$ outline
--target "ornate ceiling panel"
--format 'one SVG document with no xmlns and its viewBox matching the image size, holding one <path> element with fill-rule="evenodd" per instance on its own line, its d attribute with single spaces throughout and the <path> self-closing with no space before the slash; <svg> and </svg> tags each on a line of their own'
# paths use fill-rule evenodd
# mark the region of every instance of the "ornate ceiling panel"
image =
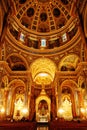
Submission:
<svg viewBox="0 0 87 130">
<path fill-rule="evenodd" d="M 48 0 L 49 1 L 43 0 L 14 0 L 15 4 L 13 5 L 15 6 L 14 9 L 16 9 L 12 12 L 15 12 L 16 17 L 18 18 L 22 25 L 29 29 L 34 30 L 34 31 L 43 33 L 47 32 L 51 32 L 56 30 L 64 26 L 70 18 L 71 16 L 71 11 L 72 1 L 70 0 L 71 1 L 65 0 L 52 0 L 54 1 Z"/>
<path fill-rule="evenodd" d="M 55 73 L 57 69 L 55 64 L 54 63 L 54 62 L 49 59 L 45 58 L 40 58 L 38 59 L 31 64 L 31 71 L 33 80 L 38 84 L 46 84 L 46 85 L 51 83 L 54 79 Z"/>
</svg>

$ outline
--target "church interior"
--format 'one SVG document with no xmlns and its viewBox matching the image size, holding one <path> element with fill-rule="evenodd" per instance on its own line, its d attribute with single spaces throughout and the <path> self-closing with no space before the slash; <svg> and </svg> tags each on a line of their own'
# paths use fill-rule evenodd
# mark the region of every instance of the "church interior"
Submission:
<svg viewBox="0 0 87 130">
<path fill-rule="evenodd" d="M 54 121 L 54 120 L 59 121 L 87 121 L 87 0 L 0 0 L 0 122 L 4 121 L 11 122 L 20 122 L 24 121 L 40 123 L 48 123 Z M 58 130 L 56 129 L 49 129 L 52 130 Z M 41 128 L 37 130 L 42 130 Z"/>
</svg>

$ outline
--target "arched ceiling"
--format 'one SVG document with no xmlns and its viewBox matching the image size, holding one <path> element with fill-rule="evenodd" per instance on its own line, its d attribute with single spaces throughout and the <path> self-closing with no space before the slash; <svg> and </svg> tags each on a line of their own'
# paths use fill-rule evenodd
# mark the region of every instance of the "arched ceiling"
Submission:
<svg viewBox="0 0 87 130">
<path fill-rule="evenodd" d="M 54 62 L 47 58 L 40 58 L 36 60 L 31 64 L 30 68 L 33 80 L 36 84 L 42 84 L 47 85 L 51 83 L 54 79 L 57 68 Z"/>
<path fill-rule="evenodd" d="M 69 70 L 68 71 L 72 70 L 70 71 L 74 71 L 76 69 L 77 65 L 78 64 L 80 60 L 78 56 L 73 54 L 69 55 L 68 55 L 62 59 L 59 65 L 59 70 L 65 71 Z"/>
<path fill-rule="evenodd" d="M 10 5 L 13 6 L 12 11 L 12 15 L 13 13 L 24 27 L 33 31 L 44 33 L 49 32 L 51 32 L 59 29 L 66 25 L 66 24 L 71 17 L 72 15 L 72 7 L 74 2 L 71 0 L 15 0 L 13 3 L 13 0 L 9 0 L 11 1 Z"/>
</svg>

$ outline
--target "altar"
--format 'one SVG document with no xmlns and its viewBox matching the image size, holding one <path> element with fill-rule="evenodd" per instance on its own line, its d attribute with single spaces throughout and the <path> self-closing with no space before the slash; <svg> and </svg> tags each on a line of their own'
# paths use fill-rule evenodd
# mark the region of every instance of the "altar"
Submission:
<svg viewBox="0 0 87 130">
<path fill-rule="evenodd" d="M 41 115 L 37 114 L 37 122 L 39 122 L 44 123 L 49 122 L 49 114 L 43 115 Z"/>
<path fill-rule="evenodd" d="M 44 94 L 44 95 L 39 96 L 36 100 L 36 121 L 38 122 L 42 122 L 43 123 L 44 122 L 45 123 L 50 121 L 50 108 L 51 104 L 50 106 L 50 100 L 47 95 Z"/>
</svg>

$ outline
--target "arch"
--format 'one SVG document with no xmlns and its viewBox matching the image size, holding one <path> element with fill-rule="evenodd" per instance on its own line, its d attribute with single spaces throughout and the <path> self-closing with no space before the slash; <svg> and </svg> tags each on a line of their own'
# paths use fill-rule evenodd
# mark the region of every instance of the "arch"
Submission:
<svg viewBox="0 0 87 130">
<path fill-rule="evenodd" d="M 15 79 L 13 80 L 8 84 L 8 88 L 12 89 L 12 92 L 15 88 L 21 85 L 25 87 L 25 85 L 24 81 L 23 81 L 19 79 Z M 12 85 L 14 85 L 14 89 L 13 89 Z M 11 87 L 10 88 L 10 86 L 11 86 Z"/>
<path fill-rule="evenodd" d="M 61 107 L 60 107 L 59 112 L 60 114 L 58 115 L 66 120 L 72 120 L 73 119 L 72 108 L 72 103 L 71 99 L 69 95 L 63 95 L 61 103 Z M 62 115 L 60 111 L 60 110 L 62 110 Z"/>
<path fill-rule="evenodd" d="M 64 98 L 64 96 L 67 97 L 65 96 L 69 97 L 66 99 L 69 99 L 70 98 L 72 106 L 72 113 L 73 117 L 77 116 L 78 114 L 78 109 L 80 109 L 76 107 L 79 105 L 79 97 L 77 89 L 78 91 L 78 84 L 74 81 L 70 79 L 71 80 L 66 80 L 62 82 L 61 86 L 61 103 L 63 101 L 62 98 Z M 64 93 L 62 93 L 64 88 L 65 90 L 66 88 L 66 92 Z M 61 105 L 60 104 L 60 106 L 61 106 Z"/>
<path fill-rule="evenodd" d="M 57 68 L 55 63 L 51 60 L 47 58 L 38 58 L 40 59 L 36 59 L 30 66 L 30 70 L 32 75 L 33 81 L 37 83 L 38 84 L 43 84 L 41 83 L 46 84 L 50 84 L 54 79 Z"/>
<path fill-rule="evenodd" d="M 62 69 L 64 71 L 68 71 L 66 70 L 71 71 L 72 71 L 76 69 L 77 65 L 80 60 L 78 56 L 74 54 L 70 54 L 67 56 L 63 57 L 58 66 L 58 69 L 61 70 Z"/>
<path fill-rule="evenodd" d="M 18 79 L 15 79 L 11 81 L 8 85 L 9 90 L 7 100 L 7 107 L 6 114 L 9 115 L 10 115 L 11 111 L 13 111 L 12 104 L 14 104 L 14 99 L 13 101 L 15 91 L 17 87 L 23 86 L 21 87 L 24 89 L 20 89 L 25 92 L 25 87 L 26 87 L 24 82 L 22 80 Z M 11 110 L 11 108 L 12 108 L 12 109 Z"/>
<path fill-rule="evenodd" d="M 20 65 L 24 66 L 25 69 L 28 69 L 29 67 L 29 66 L 26 59 L 20 54 L 16 53 L 11 53 L 13 54 L 8 55 L 6 59 L 7 63 L 8 62 L 11 69 L 18 65 L 20 66 Z M 13 59 L 13 57 L 14 57 L 14 58 Z M 17 59 L 17 60 L 16 61 L 16 59 Z M 11 65 L 12 65 L 12 66 L 11 67 Z"/>
<path fill-rule="evenodd" d="M 36 102 L 36 120 L 39 121 L 41 120 L 37 118 L 39 117 L 37 116 L 40 116 L 38 110 L 38 108 L 40 101 L 44 101 L 43 100 L 47 102 L 48 108 L 48 112 L 46 116 L 49 116 L 45 118 L 48 118 L 46 121 L 49 121 L 50 120 L 50 116 L 51 106 L 51 102 L 50 98 L 46 95 L 39 95 L 41 96 L 37 97 Z M 40 115 L 43 117 L 45 115 Z M 44 122 L 45 122 L 45 121 L 44 121 Z"/>
<path fill-rule="evenodd" d="M 61 85 L 61 89 L 62 88 L 66 86 L 69 87 L 73 92 L 73 88 L 74 89 L 78 88 L 78 84 L 74 81 L 70 79 L 66 79 L 68 80 L 63 81 Z"/>
</svg>

